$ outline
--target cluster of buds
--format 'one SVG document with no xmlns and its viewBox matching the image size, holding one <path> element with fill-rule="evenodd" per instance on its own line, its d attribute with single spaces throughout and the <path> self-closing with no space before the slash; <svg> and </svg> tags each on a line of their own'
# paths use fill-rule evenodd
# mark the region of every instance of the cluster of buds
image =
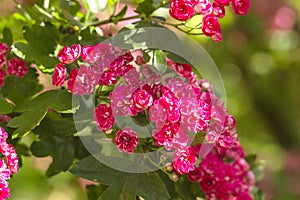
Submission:
<svg viewBox="0 0 300 200">
<path fill-rule="evenodd" d="M 9 60 L 8 59 L 9 48 L 7 44 L 3 43 L 0 43 L 0 87 L 3 87 L 4 85 L 4 78 L 6 77 L 6 73 L 10 75 L 14 76 L 18 78 L 22 78 L 28 71 L 25 61 L 16 57 L 13 58 Z M 5 70 L 6 67 L 6 72 Z"/>
<path fill-rule="evenodd" d="M 222 41 L 222 36 L 221 27 L 218 19 L 225 17 L 225 7 L 231 5 L 232 9 L 235 14 L 241 15 L 245 15 L 249 12 L 250 6 L 250 0 L 214 0 L 212 3 L 208 0 L 170 0 L 170 8 L 169 12 L 172 17 L 178 20 L 183 21 L 187 21 L 195 15 L 203 15 L 202 24 L 202 30 L 203 34 L 207 36 L 212 38 L 216 42 Z"/>
<path fill-rule="evenodd" d="M 10 196 L 10 191 L 9 189 L 7 180 L 11 178 L 11 174 L 19 172 L 18 171 L 18 158 L 15 150 L 14 147 L 6 142 L 8 135 L 2 127 L 0 127 L 0 151 L 5 159 L 6 160 L 0 159 L 0 199 L 3 200 L 8 199 Z"/>
</svg>

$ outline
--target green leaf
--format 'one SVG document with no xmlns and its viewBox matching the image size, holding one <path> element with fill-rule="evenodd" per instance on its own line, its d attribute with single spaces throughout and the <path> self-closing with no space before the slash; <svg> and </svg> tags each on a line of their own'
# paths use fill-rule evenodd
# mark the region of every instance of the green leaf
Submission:
<svg viewBox="0 0 300 200">
<path fill-rule="evenodd" d="M 206 134 L 202 132 L 198 132 L 194 138 L 193 143 L 192 141 L 191 146 L 196 146 L 203 143 L 205 139 L 205 136 Z"/>
<path fill-rule="evenodd" d="M 68 170 L 72 163 L 75 157 L 75 149 L 72 141 L 67 137 L 57 134 L 53 125 L 52 116 L 48 114 L 46 118 L 41 122 L 40 126 L 37 127 L 32 131 L 39 136 L 39 140 L 32 143 L 30 149 L 34 156 L 40 157 L 51 156 L 53 161 L 47 171 L 47 176 L 52 176 L 62 171 Z"/>
<path fill-rule="evenodd" d="M 14 108 L 12 104 L 8 103 L 4 97 L 0 96 L 0 114 L 8 114 L 12 112 Z"/>
<path fill-rule="evenodd" d="M 4 97 L 5 97 L 11 100 L 16 104 L 17 104 L 27 98 L 32 96 L 41 91 L 43 87 L 39 83 L 37 77 L 38 79 L 38 74 L 37 74 L 35 69 L 30 67 L 27 69 L 29 70 L 27 74 L 22 78 L 18 78 L 13 76 L 7 76 L 5 80 L 5 84 L 0 90 Z"/>
<path fill-rule="evenodd" d="M 112 18 L 113 23 L 115 24 L 119 23 L 117 22 L 122 19 L 126 13 L 127 9 L 127 5 L 125 5 L 122 9 L 116 16 Z"/>
<path fill-rule="evenodd" d="M 143 2 L 139 4 L 138 3 L 137 9 L 134 11 L 140 14 L 146 14 L 144 15 L 148 16 L 154 12 L 155 11 L 155 7 L 153 5 L 154 1 L 153 3 L 153 0 L 148 0 Z"/>
<path fill-rule="evenodd" d="M 13 42 L 13 38 L 11 30 L 9 28 L 5 27 L 3 30 L 2 34 L 3 36 L 3 42 L 4 42 L 9 46 L 11 46 Z"/>
<path fill-rule="evenodd" d="M 70 14 L 74 16 L 79 11 L 81 7 L 79 3 L 79 1 L 75 0 L 61 0 L 60 3 L 60 8 L 64 10 L 65 11 L 69 12 Z"/>
<path fill-rule="evenodd" d="M 50 108 L 58 112 L 65 113 L 74 113 L 79 106 L 78 102 L 72 102 L 72 95 L 66 91 L 50 90 L 39 95 L 32 100 L 27 100 L 22 103 L 18 104 L 16 108 L 15 107 L 15 112 L 24 112 L 19 116 L 14 118 L 9 122 L 8 126 L 14 128 L 18 128 L 14 131 L 13 138 L 21 137 L 27 134 L 39 124 L 45 116 Z"/>
<path fill-rule="evenodd" d="M 245 159 L 251 167 L 254 167 L 257 156 L 256 154 L 249 154 L 251 155 L 247 155 L 245 158 Z"/>
<path fill-rule="evenodd" d="M 31 27 L 25 27 L 24 30 L 24 37 L 27 41 L 27 45 L 14 45 L 26 55 L 25 59 L 31 62 L 35 62 L 37 65 L 41 65 L 46 68 L 50 69 L 54 68 L 56 63 L 57 63 L 57 59 L 53 57 L 49 56 L 54 54 L 59 37 L 58 31 L 56 27 L 53 25 L 49 23 L 45 23 L 45 25 L 44 26 L 34 25 Z M 43 71 L 45 69 L 41 68 L 39 68 Z"/>
<path fill-rule="evenodd" d="M 92 156 L 85 158 L 78 163 L 77 163 L 75 167 L 71 169 L 71 173 L 84 178 L 91 180 L 96 180 L 105 185 L 109 185 L 109 188 L 97 199 L 104 200 L 108 199 L 113 200 L 125 199 L 131 200 L 135 200 L 137 195 L 142 197 L 148 200 L 155 200 L 159 199 L 161 200 L 170 199 L 168 192 L 164 184 L 156 172 L 142 173 L 143 174 L 133 173 L 127 173 L 116 170 L 108 167 L 100 162 Z M 134 168 L 135 164 L 128 161 L 127 160 L 122 162 L 122 160 L 118 158 L 111 157 L 109 158 L 112 162 L 117 161 L 122 163 L 120 164 L 125 164 Z"/>
<path fill-rule="evenodd" d="M 108 186 L 102 185 L 97 186 L 95 185 L 87 185 L 86 189 L 87 191 L 88 199 L 91 200 L 97 200 L 100 195 L 108 188 Z"/>
<path fill-rule="evenodd" d="M 198 197 L 206 196 L 200 188 L 199 183 L 190 182 L 185 175 L 184 177 L 182 177 L 176 182 L 175 183 L 175 189 L 182 199 L 187 200 L 194 200 Z"/>
<path fill-rule="evenodd" d="M 166 60 L 166 54 L 161 50 L 155 50 L 154 54 L 155 54 L 154 64 L 155 65 L 150 67 L 154 68 L 154 72 L 155 72 L 159 74 L 163 74 L 165 73 L 167 69 Z"/>
</svg>

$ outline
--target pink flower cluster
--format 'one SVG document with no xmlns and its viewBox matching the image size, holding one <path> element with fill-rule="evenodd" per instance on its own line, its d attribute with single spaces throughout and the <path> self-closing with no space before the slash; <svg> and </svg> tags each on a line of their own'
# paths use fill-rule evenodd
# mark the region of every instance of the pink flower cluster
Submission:
<svg viewBox="0 0 300 200">
<path fill-rule="evenodd" d="M 212 152 L 211 152 L 200 162 L 199 166 L 189 173 L 188 176 L 189 180 L 195 182 L 199 182 L 202 189 L 206 194 L 206 199 L 211 200 L 216 199 L 229 200 L 233 199 L 238 200 L 252 200 L 253 198 L 249 193 L 255 183 L 255 178 L 253 173 L 249 170 L 250 168 L 249 164 L 242 157 L 230 163 L 224 163 L 223 158 Z"/>
<path fill-rule="evenodd" d="M 168 78 L 164 80 L 159 76 L 152 72 L 148 66 L 144 63 L 139 69 L 141 74 L 134 69 L 127 72 L 123 77 L 123 83 L 118 85 L 110 95 L 111 103 L 111 108 L 116 116 L 135 116 L 139 113 L 149 113 L 149 121 L 154 123 L 156 128 L 152 132 L 153 137 L 157 146 L 163 146 L 168 150 L 175 150 L 175 152 L 172 164 L 175 171 L 179 174 L 188 174 L 191 180 L 199 182 L 201 187 L 207 195 L 207 199 L 252 199 L 249 193 L 254 183 L 254 175 L 249 171 L 249 166 L 244 159 L 245 153 L 238 140 L 237 136 L 235 119 L 230 115 L 228 115 L 223 103 L 218 98 L 214 93 L 213 88 L 210 83 L 202 78 L 199 82 L 190 65 L 177 63 L 167 58 L 167 65 L 176 72 L 180 77 Z M 195 135 L 205 133 L 204 143 L 200 142 L 195 146 L 190 146 Z M 211 182 L 206 177 L 214 178 L 216 184 L 210 187 Z M 194 167 L 198 158 L 201 160 L 199 167 Z M 207 169 L 213 164 L 217 166 L 212 166 L 213 173 Z M 217 169 L 221 173 L 215 173 Z M 219 179 L 225 180 L 220 183 Z M 214 161 L 218 158 L 218 162 Z"/>
<path fill-rule="evenodd" d="M 82 61 L 87 63 L 87 65 L 80 65 L 79 69 L 75 68 L 72 68 L 68 76 L 67 88 L 74 94 L 81 95 L 89 94 L 92 92 L 96 85 L 109 85 L 117 83 L 117 78 L 124 75 L 128 71 L 134 67 L 129 64 L 133 59 L 133 56 L 129 53 L 124 53 L 118 49 L 110 45 L 101 43 L 94 46 L 89 45 L 82 47 L 78 44 L 75 44 L 70 47 L 68 46 L 64 47 L 58 54 L 57 57 L 60 62 L 55 67 L 54 72 L 52 78 L 52 84 L 57 86 L 61 86 L 65 83 L 67 74 L 67 70 L 66 66 L 75 62 L 81 58 Z"/>
<path fill-rule="evenodd" d="M 203 15 L 202 24 L 202 31 L 205 36 L 211 37 L 214 41 L 218 42 L 222 41 L 221 27 L 219 23 L 219 18 L 223 18 L 225 15 L 225 7 L 231 5 L 232 9 L 234 13 L 240 15 L 244 15 L 248 14 L 250 7 L 250 0 L 214 0 L 212 3 L 208 0 L 170 0 L 170 8 L 169 12 L 172 17 L 178 20 L 182 21 L 186 21 L 193 17 L 196 13 L 197 14 Z"/>
<path fill-rule="evenodd" d="M 115 123 L 115 116 L 128 116 L 132 117 L 143 116 L 156 127 L 152 131 L 155 146 L 162 146 L 166 149 L 174 151 L 172 166 L 176 173 L 180 175 L 187 174 L 190 180 L 198 182 L 205 193 L 208 199 L 252 199 L 249 193 L 254 183 L 255 179 L 245 158 L 245 153 L 238 140 L 235 120 L 232 116 L 228 115 L 224 105 L 216 95 L 210 83 L 204 79 L 197 81 L 197 76 L 193 73 L 191 65 L 177 63 L 167 58 L 167 66 L 174 71 L 176 75 L 170 78 L 166 78 L 153 72 L 150 67 L 137 56 L 135 61 L 141 65 L 134 67 L 133 63 L 134 59 L 130 52 L 124 53 L 111 46 L 99 44 L 95 46 L 87 46 L 80 50 L 82 60 L 89 64 L 81 65 L 79 69 L 73 68 L 69 74 L 67 86 L 73 93 L 82 95 L 91 93 L 96 85 L 112 85 L 120 81 L 109 94 L 110 102 L 99 104 L 94 111 L 94 117 L 98 130 L 107 134 L 111 133 L 115 134 L 113 141 L 120 152 L 133 153 L 138 144 L 138 133 L 128 127 L 120 129 Z M 63 72 L 55 72 L 55 77 L 66 76 L 66 71 L 62 70 L 66 62 L 70 64 L 70 60 L 79 59 L 78 54 L 67 51 L 66 57 L 59 59 L 64 62 L 55 66 Z M 204 135 L 203 141 L 194 140 L 200 135 Z M 195 166 L 198 159 L 200 164 Z M 81 48 L 75 48 L 76 51 Z"/>
<path fill-rule="evenodd" d="M 5 158 L 6 162 L 4 160 L 0 159 L 0 200 L 4 200 L 9 198 L 10 194 L 10 190 L 9 189 L 7 180 L 10 179 L 11 174 L 13 173 L 17 173 L 18 171 L 18 158 L 15 150 L 13 146 L 7 143 L 6 140 L 8 136 L 4 129 L 0 126 L 0 152 L 2 153 Z"/>
<path fill-rule="evenodd" d="M 0 87 L 3 87 L 4 85 L 4 78 L 6 77 L 6 73 L 13 76 L 20 78 L 24 77 L 24 76 L 28 71 L 25 61 L 16 57 L 13 58 L 9 60 L 7 60 L 8 55 L 9 51 L 9 47 L 4 43 L 0 43 Z M 6 72 L 4 70 L 5 66 L 6 68 Z"/>
</svg>

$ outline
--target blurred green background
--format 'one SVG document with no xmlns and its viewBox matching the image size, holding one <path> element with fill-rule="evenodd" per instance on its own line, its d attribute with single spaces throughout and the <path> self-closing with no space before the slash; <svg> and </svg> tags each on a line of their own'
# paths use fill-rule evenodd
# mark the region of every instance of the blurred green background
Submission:
<svg viewBox="0 0 300 200">
<path fill-rule="evenodd" d="M 228 10 L 226 17 L 221 22 L 223 33 L 223 42 L 216 44 L 212 40 L 204 38 L 198 39 L 213 59 L 219 68 L 224 81 L 227 95 L 227 105 L 229 112 L 236 117 L 240 141 L 248 153 L 257 153 L 260 159 L 266 160 L 265 178 L 259 184 L 267 194 L 267 199 L 290 200 L 300 200 L 300 82 L 300 15 L 300 0 L 252 0 L 252 7 L 250 14 L 245 17 L 235 16 Z M 25 158 L 24 162 L 25 166 L 20 171 L 9 183 L 12 191 L 11 199 L 16 200 L 82 200 L 86 199 L 84 192 L 81 188 L 82 182 L 68 173 L 58 175 L 49 179 L 45 178 L 44 169 L 49 165 L 49 159 Z M 10 0 L 0 0 L 0 32 L 5 26 L 14 27 L 16 36 L 22 32 L 10 15 L 14 5 Z"/>
</svg>

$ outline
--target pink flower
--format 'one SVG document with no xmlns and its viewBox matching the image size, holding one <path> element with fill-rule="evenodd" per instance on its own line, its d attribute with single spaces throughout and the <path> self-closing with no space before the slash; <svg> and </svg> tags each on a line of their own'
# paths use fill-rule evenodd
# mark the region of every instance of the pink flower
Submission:
<svg viewBox="0 0 300 200">
<path fill-rule="evenodd" d="M 181 174 L 185 174 L 195 169 L 194 164 L 195 166 L 196 161 L 196 157 L 192 147 L 184 147 L 181 149 L 177 149 L 175 153 L 175 156 L 172 162 L 174 168 L 177 173 Z"/>
<path fill-rule="evenodd" d="M 178 136 L 179 127 L 179 123 L 174 123 L 176 124 L 165 125 L 161 130 L 157 131 L 158 130 L 153 130 L 153 137 L 156 139 L 155 144 L 158 146 L 164 146 L 168 149 L 172 148 L 175 138 L 176 137 Z"/>
<path fill-rule="evenodd" d="M 220 6 L 224 7 L 225 6 L 229 6 L 229 5 L 232 0 L 214 0 L 214 3 Z"/>
<path fill-rule="evenodd" d="M 81 95 L 90 94 L 93 90 L 94 88 L 97 84 L 97 74 L 93 71 L 91 67 L 86 67 L 88 66 L 81 65 L 76 77 L 74 85 L 72 92 L 73 94 L 77 94 Z"/>
<path fill-rule="evenodd" d="M 130 109 L 130 113 L 133 115 L 135 115 L 142 110 L 147 108 L 151 106 L 153 103 L 153 99 L 152 95 L 147 92 L 146 90 L 140 89 L 138 91 L 134 92 L 130 99 L 130 105 L 131 103 Z"/>
<path fill-rule="evenodd" d="M 187 175 L 189 180 L 193 182 L 200 182 L 201 178 L 201 172 L 200 168 L 196 167 L 198 168 L 196 168 L 188 173 L 188 175 Z"/>
<path fill-rule="evenodd" d="M 225 15 L 225 9 L 224 7 L 219 5 L 220 4 L 215 4 L 214 2 L 213 7 L 213 11 L 212 11 L 215 16 L 219 18 L 223 18 Z"/>
<path fill-rule="evenodd" d="M 7 167 L 7 166 L 3 160 L 1 158 L 0 160 L 0 180 L 5 180 L 10 179 L 11 172 L 10 171 Z"/>
<path fill-rule="evenodd" d="M 0 151 L 5 157 L 6 162 L 5 164 L 4 160 L 0 159 L 0 199 L 3 200 L 7 199 L 10 195 L 10 191 L 8 187 L 8 182 L 5 180 L 9 179 L 12 173 L 17 173 L 18 171 L 18 158 L 15 150 L 13 146 L 9 144 L 7 144 L 6 140 L 8 136 L 8 135 L 2 127 L 0 127 Z"/>
<path fill-rule="evenodd" d="M 251 6 L 250 4 L 250 0 L 232 0 L 232 8 L 234 13 L 239 15 L 243 15 L 241 16 L 248 14 L 249 11 Z"/>
<path fill-rule="evenodd" d="M 94 55 L 93 52 L 95 48 L 96 47 L 89 45 L 85 45 L 87 46 L 82 47 L 81 55 L 81 59 L 85 62 L 90 63 L 96 62 L 94 61 L 96 60 Z"/>
<path fill-rule="evenodd" d="M 57 56 L 58 60 L 63 64 L 70 64 L 77 60 L 81 54 L 81 46 L 79 44 L 75 44 L 70 47 L 69 46 L 65 46 L 62 50 L 60 50 Z"/>
<path fill-rule="evenodd" d="M 130 97 L 131 99 L 132 93 L 137 89 L 134 87 L 132 87 L 128 85 L 123 84 L 116 86 L 112 93 L 110 93 L 111 105 L 112 108 L 116 116 L 125 116 L 129 115 Z"/>
<path fill-rule="evenodd" d="M 212 14 L 207 14 L 209 15 L 205 15 L 202 20 L 202 30 L 203 34 L 209 37 L 211 37 L 217 42 L 221 41 L 222 39 L 221 31 L 221 27 L 216 16 Z"/>
<path fill-rule="evenodd" d="M 191 18 L 194 14 L 194 10 L 193 5 L 190 1 L 184 0 L 171 0 L 170 3 L 170 8 L 169 12 L 172 17 L 180 21 L 186 21 Z"/>
<path fill-rule="evenodd" d="M 55 67 L 54 72 L 52 78 L 52 84 L 56 86 L 62 86 L 64 84 L 66 77 L 67 70 L 66 69 L 64 65 L 62 64 L 57 64 Z"/>
<path fill-rule="evenodd" d="M 28 69 L 24 60 L 19 59 L 15 57 L 13 58 L 8 62 L 8 66 L 6 70 L 8 74 L 12 75 L 16 77 L 21 78 L 28 72 Z"/>
<path fill-rule="evenodd" d="M 2 56 L 0 53 L 0 69 L 3 69 L 5 66 L 7 62 L 7 55 L 6 54 L 2 54 Z"/>
<path fill-rule="evenodd" d="M 121 130 L 118 131 L 114 140 L 115 145 L 118 147 L 119 151 L 128 153 L 132 153 L 137 145 L 138 145 L 138 140 L 137 133 L 130 128 L 123 128 L 125 129 Z"/>
<path fill-rule="evenodd" d="M 192 66 L 189 64 L 185 64 L 177 63 L 173 61 L 168 58 L 167 57 L 167 62 L 168 66 L 174 70 L 180 75 L 187 79 L 192 76 Z"/>
<path fill-rule="evenodd" d="M 105 104 L 101 104 L 97 106 L 94 111 L 95 112 L 94 117 L 94 118 L 98 125 L 98 127 L 97 127 L 99 131 L 105 131 L 110 129 L 113 125 L 115 121 L 113 113 L 111 107 L 109 107 Z"/>
<path fill-rule="evenodd" d="M 206 15 L 211 13 L 212 11 L 212 6 L 211 2 L 210 2 L 207 0 L 199 0 L 197 4 L 196 4 L 194 8 L 196 12 L 202 15 Z"/>
<path fill-rule="evenodd" d="M 0 87 L 4 86 L 4 79 L 6 75 L 5 71 L 2 69 L 0 69 Z"/>
<path fill-rule="evenodd" d="M 6 160 L 8 168 L 10 171 L 10 173 L 17 173 L 18 171 L 19 166 L 18 165 L 18 158 L 15 150 L 13 146 L 9 144 L 8 145 L 7 152 L 3 153 L 6 157 Z"/>
<path fill-rule="evenodd" d="M 9 115 L 0 114 L 0 123 L 4 122 L 7 123 L 12 119 Z M 0 78 L 0 80 L 1 80 L 1 79 Z"/>
<path fill-rule="evenodd" d="M 4 180 L 0 180 L 0 198 L 1 200 L 5 200 L 9 198 L 10 196 L 10 191 L 8 187 L 8 183 Z"/>
<path fill-rule="evenodd" d="M 109 65 L 109 66 L 108 70 L 104 71 L 101 77 L 98 82 L 99 85 L 108 85 L 115 84 L 117 81 L 117 77 L 122 76 L 132 69 L 133 69 L 133 66 L 127 63 L 133 61 L 133 56 L 129 53 L 125 53 L 125 54 L 120 56 L 112 62 Z"/>
<path fill-rule="evenodd" d="M 4 43 L 0 42 L 0 55 L 5 55 L 6 56 L 8 54 L 9 48 L 6 43 Z"/>
<path fill-rule="evenodd" d="M 74 89 L 74 86 L 77 74 L 78 74 L 78 69 L 74 68 L 73 68 L 70 73 L 68 77 L 67 87 L 72 93 Z"/>
</svg>

